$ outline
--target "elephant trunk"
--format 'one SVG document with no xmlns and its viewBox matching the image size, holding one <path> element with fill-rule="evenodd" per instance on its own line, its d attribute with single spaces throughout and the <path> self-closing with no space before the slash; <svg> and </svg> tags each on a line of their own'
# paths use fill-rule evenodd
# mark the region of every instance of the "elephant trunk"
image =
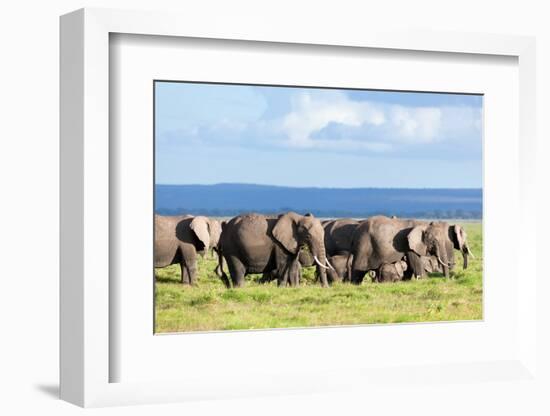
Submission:
<svg viewBox="0 0 550 416">
<path fill-rule="evenodd" d="M 463 261 L 463 267 L 465 270 L 468 266 L 468 261 L 470 256 L 473 258 L 475 258 L 470 248 L 467 244 L 464 244 L 463 249 L 462 247 Z"/>
<path fill-rule="evenodd" d="M 317 244 L 313 243 L 310 248 L 316 262 L 317 272 L 320 278 L 320 281 L 323 287 L 328 287 L 327 271 L 327 259 L 326 254 L 325 247 L 323 242 Z"/>
<path fill-rule="evenodd" d="M 443 269 L 444 276 L 448 279 L 450 274 L 449 271 L 449 265 L 446 250 L 442 248 L 440 244 L 439 243 L 436 247 L 436 254 L 437 258 L 441 265 Z"/>
</svg>

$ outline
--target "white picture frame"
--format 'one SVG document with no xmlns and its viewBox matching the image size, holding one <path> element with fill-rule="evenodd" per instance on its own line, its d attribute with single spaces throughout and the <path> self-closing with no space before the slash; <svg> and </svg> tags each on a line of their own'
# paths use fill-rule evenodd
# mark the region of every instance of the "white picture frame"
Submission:
<svg viewBox="0 0 550 416">
<path fill-rule="evenodd" d="M 478 384 L 485 380 L 518 383 L 537 383 L 536 340 L 536 262 L 528 251 L 530 242 L 535 241 L 536 202 L 534 185 L 535 169 L 535 42 L 533 38 L 503 35 L 380 31 L 359 29 L 336 33 L 312 26 L 307 32 L 258 21 L 227 22 L 222 19 L 208 26 L 184 15 L 99 9 L 83 9 L 61 17 L 61 340 L 61 398 L 84 407 L 129 404 L 170 402 L 213 398 L 250 397 L 259 395 L 312 393 L 368 388 L 370 392 L 397 377 L 403 390 L 415 382 L 428 383 L 453 379 Z M 519 157 L 518 250 L 517 262 L 522 264 L 522 285 L 517 287 L 517 344 L 507 356 L 498 359 L 458 363 L 452 360 L 399 369 L 368 367 L 323 369 L 324 378 L 317 372 L 272 373 L 262 379 L 240 380 L 229 387 L 230 375 L 221 373 L 217 380 L 197 376 L 135 382 L 112 382 L 111 366 L 119 359 L 110 347 L 110 311 L 114 308 L 109 277 L 112 266 L 110 259 L 110 227 L 113 219 L 110 203 L 110 173 L 116 170 L 109 152 L 110 118 L 109 36 L 116 33 L 142 35 L 279 43 L 283 49 L 288 44 L 313 45 L 329 45 L 336 48 L 373 48 L 391 50 L 425 51 L 446 54 L 498 55 L 517 58 L 519 70 Z"/>
</svg>

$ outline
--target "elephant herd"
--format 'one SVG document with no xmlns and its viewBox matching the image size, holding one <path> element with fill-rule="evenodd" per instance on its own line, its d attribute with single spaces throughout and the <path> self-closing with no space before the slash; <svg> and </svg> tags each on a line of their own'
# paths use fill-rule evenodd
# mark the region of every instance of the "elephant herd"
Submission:
<svg viewBox="0 0 550 416">
<path fill-rule="evenodd" d="M 315 266 L 317 279 L 324 288 L 337 281 L 361 284 L 367 272 L 375 282 L 392 282 L 422 277 L 431 272 L 441 272 L 448 278 L 455 264 L 455 250 L 461 251 L 463 259 L 463 268 L 467 268 L 469 256 L 473 256 L 468 244 L 465 230 L 459 225 L 453 225 L 440 221 L 424 221 L 382 216 L 375 216 L 364 220 L 346 219 L 320 220 L 311 214 L 300 215 L 294 212 L 289 212 L 276 216 L 267 216 L 255 213 L 239 215 L 227 221 L 221 221 L 203 216 L 155 216 L 155 267 L 159 268 L 174 264 L 180 264 L 182 284 L 197 284 L 197 256 L 203 254 L 212 249 L 217 253 L 218 261 L 215 272 L 227 287 L 243 287 L 247 274 L 262 274 L 261 282 L 276 280 L 279 286 L 297 286 L 300 282 L 302 268 Z"/>
</svg>

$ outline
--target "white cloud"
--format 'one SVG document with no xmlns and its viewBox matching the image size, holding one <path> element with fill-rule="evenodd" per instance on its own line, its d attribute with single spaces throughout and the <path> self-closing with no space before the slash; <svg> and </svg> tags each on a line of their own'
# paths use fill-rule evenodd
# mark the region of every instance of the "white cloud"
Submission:
<svg viewBox="0 0 550 416">
<path fill-rule="evenodd" d="M 365 124 L 380 125 L 386 121 L 384 113 L 368 102 L 350 101 L 343 93 L 330 91 L 319 93 L 314 95 L 310 93 L 302 93 L 292 99 L 291 110 L 282 120 L 282 130 L 287 136 L 289 145 L 297 147 L 314 147 L 317 143 L 311 138 L 312 134 L 321 130 L 331 123 L 337 123 L 348 126 L 359 127 Z"/>
<path fill-rule="evenodd" d="M 280 131 L 287 137 L 278 144 L 285 146 L 307 148 L 336 148 L 340 150 L 358 150 L 389 151 L 404 144 L 424 144 L 467 137 L 477 138 L 481 123 L 481 113 L 479 109 L 470 107 L 419 107 L 387 104 L 364 101 L 353 101 L 341 92 L 331 91 L 313 93 L 301 93 L 292 100 L 290 112 L 280 120 Z"/>
<path fill-rule="evenodd" d="M 390 122 L 394 132 L 394 138 L 399 140 L 417 142 L 432 142 L 437 136 L 441 125 L 442 109 L 429 107 L 409 108 L 395 105 L 388 108 L 391 115 Z"/>
<path fill-rule="evenodd" d="M 332 150 L 339 151 L 346 150 L 350 151 L 355 150 L 359 151 L 364 150 L 372 152 L 386 152 L 392 150 L 392 144 L 378 141 L 362 141 L 347 139 L 337 140 L 322 140 L 316 139 L 314 142 L 314 147 L 319 149 Z"/>
<path fill-rule="evenodd" d="M 223 104 L 216 107 L 213 100 L 206 100 L 216 109 L 207 117 L 196 118 L 179 115 L 183 110 L 178 108 L 179 129 L 168 128 L 161 136 L 161 140 L 167 145 L 185 141 L 206 145 L 242 146 L 333 150 L 339 152 L 407 153 L 411 151 L 425 152 L 429 145 L 439 143 L 445 146 L 453 141 L 457 148 L 476 148 L 481 137 L 482 113 L 480 107 L 458 106 L 409 106 L 370 101 L 356 101 L 341 91 L 325 90 L 296 92 L 283 103 L 279 102 L 278 115 L 271 118 L 263 116 L 270 114 L 272 103 L 253 91 L 237 100 L 218 97 Z M 429 146 L 435 153 L 436 146 Z M 187 103 L 185 109 L 192 105 Z M 203 102 L 202 107 L 208 106 Z"/>
</svg>

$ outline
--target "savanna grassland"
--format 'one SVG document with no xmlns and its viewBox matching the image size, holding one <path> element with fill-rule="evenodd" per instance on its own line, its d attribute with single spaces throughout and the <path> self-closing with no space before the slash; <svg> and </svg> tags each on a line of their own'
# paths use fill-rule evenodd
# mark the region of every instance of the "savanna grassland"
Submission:
<svg viewBox="0 0 550 416">
<path fill-rule="evenodd" d="M 468 269 L 463 271 L 461 253 L 455 251 L 457 265 L 452 273 L 452 279 L 446 280 L 441 273 L 432 274 L 426 279 L 381 284 L 369 282 L 368 274 L 361 286 L 339 283 L 325 290 L 314 282 L 314 267 L 304 268 L 301 288 L 278 288 L 275 283 L 258 284 L 259 275 L 247 276 L 246 288 L 227 290 L 213 271 L 218 261 L 209 255 L 199 259 L 198 287 L 185 287 L 179 281 L 179 265 L 156 270 L 155 317 L 155 329 L 156 333 L 219 330 L 231 330 L 361 324 L 464 320 L 482 320 L 482 224 L 478 222 L 461 223 L 466 230 L 470 247 L 475 255 L 475 259 L 470 258 Z"/>
</svg>

